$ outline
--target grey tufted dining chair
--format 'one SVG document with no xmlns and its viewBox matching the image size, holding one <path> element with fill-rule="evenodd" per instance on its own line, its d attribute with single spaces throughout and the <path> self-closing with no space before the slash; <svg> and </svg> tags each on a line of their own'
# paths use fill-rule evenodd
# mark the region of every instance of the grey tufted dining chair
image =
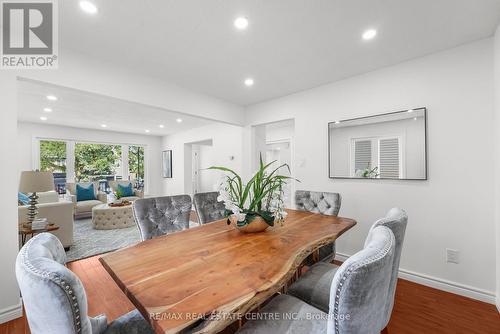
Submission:
<svg viewBox="0 0 500 334">
<path fill-rule="evenodd" d="M 175 232 L 188 229 L 191 209 L 192 207 L 190 195 L 177 195 L 175 196 L 170 196 L 140 199 L 136 200 L 133 204 L 134 217 L 141 233 L 142 241 Z"/>
<path fill-rule="evenodd" d="M 403 245 L 406 230 L 408 219 L 408 217 L 405 211 L 399 208 L 392 208 L 386 215 L 384 218 L 380 219 L 372 225 L 370 232 L 378 226 L 384 226 L 390 228 L 394 235 L 396 243 L 394 260 L 390 285 L 389 296 L 385 309 L 385 313 L 386 317 L 385 322 L 385 326 L 387 326 L 390 320 L 394 304 L 395 294 L 397 284 L 400 261 Z M 369 242 L 367 237 L 365 244 Z"/>
<path fill-rule="evenodd" d="M 308 191 L 302 190 L 297 190 L 295 194 L 295 205 L 297 210 L 311 212 L 326 215 L 337 216 L 341 206 L 341 195 L 337 193 Z M 334 260 L 335 256 L 335 242 L 324 246 L 319 249 L 319 261 L 330 262 Z M 308 258 L 305 264 L 310 265 L 314 264 L 310 258 Z"/>
<path fill-rule="evenodd" d="M 290 286 L 288 293 L 326 312 L 329 308 L 331 302 L 329 293 L 331 283 L 339 268 L 338 266 L 327 263 L 319 263 L 312 266 L 300 279 Z M 397 281 L 399 265 L 408 217 L 404 210 L 397 208 L 393 208 L 382 218 L 378 220 L 372 225 L 365 241 L 365 245 L 369 244 L 372 231 L 379 226 L 383 226 L 391 229 L 395 237 L 395 253 L 392 268 L 389 295 L 385 309 L 385 325 L 387 325 L 391 315 L 394 302 L 394 298 Z"/>
<path fill-rule="evenodd" d="M 225 206 L 223 202 L 216 201 L 219 194 L 218 192 L 207 192 L 205 193 L 198 193 L 193 196 L 193 200 L 195 208 L 198 218 L 200 224 L 204 224 L 219 220 L 225 218 Z"/>
<path fill-rule="evenodd" d="M 329 309 L 325 312 L 293 296 L 281 294 L 274 298 L 259 311 L 263 314 L 272 315 L 272 317 L 252 317 L 257 320 L 248 321 L 237 333 L 244 334 L 288 333 L 299 334 L 349 334 L 353 333 L 374 334 L 379 334 L 384 327 L 385 315 L 385 305 L 388 297 L 396 243 L 394 235 L 390 229 L 384 226 L 378 226 L 371 231 L 369 241 L 362 250 L 345 261 L 337 270 L 330 285 L 330 289 L 324 293 L 329 294 L 331 300 Z"/>
<path fill-rule="evenodd" d="M 16 276 L 21 291 L 27 319 L 32 334 L 136 334 L 140 333 L 149 334 L 155 333 L 152 328 L 137 310 L 131 312 L 115 320 L 108 325 L 106 316 L 89 317 L 87 313 L 88 306 L 85 290 L 79 278 L 65 266 L 66 256 L 62 245 L 56 237 L 49 233 L 41 233 L 28 241 L 19 252 L 16 262 Z"/>
</svg>

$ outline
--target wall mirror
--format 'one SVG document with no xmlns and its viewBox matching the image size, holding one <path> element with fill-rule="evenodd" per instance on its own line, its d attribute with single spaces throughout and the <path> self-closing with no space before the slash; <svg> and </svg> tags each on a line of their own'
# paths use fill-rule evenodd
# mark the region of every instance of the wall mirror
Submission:
<svg viewBox="0 0 500 334">
<path fill-rule="evenodd" d="M 329 178 L 384 179 L 417 180 L 427 180 L 427 157 L 426 146 L 427 112 L 426 108 L 419 108 L 396 112 L 347 120 L 331 122 L 328 126 L 329 136 Z"/>
</svg>

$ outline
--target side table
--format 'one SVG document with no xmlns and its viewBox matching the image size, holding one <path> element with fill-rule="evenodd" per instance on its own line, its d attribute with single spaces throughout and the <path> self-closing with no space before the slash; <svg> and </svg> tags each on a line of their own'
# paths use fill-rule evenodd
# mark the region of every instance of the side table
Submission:
<svg viewBox="0 0 500 334">
<path fill-rule="evenodd" d="M 34 230 L 30 228 L 24 226 L 24 224 L 20 223 L 19 226 L 19 232 L 18 232 L 21 237 L 22 247 L 25 243 L 28 236 L 29 236 L 33 237 L 35 234 L 47 232 L 54 231 L 59 229 L 59 226 L 55 224 L 47 224 L 47 226 L 43 229 L 38 229 Z"/>
</svg>

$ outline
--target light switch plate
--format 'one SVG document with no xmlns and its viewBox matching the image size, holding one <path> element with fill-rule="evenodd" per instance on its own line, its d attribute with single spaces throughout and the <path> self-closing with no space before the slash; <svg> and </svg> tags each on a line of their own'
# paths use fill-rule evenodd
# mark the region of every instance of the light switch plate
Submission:
<svg viewBox="0 0 500 334">
<path fill-rule="evenodd" d="M 446 251 L 446 260 L 448 263 L 452 263 L 459 264 L 460 260 L 459 256 L 459 252 L 458 250 L 450 249 L 447 248 Z"/>
</svg>

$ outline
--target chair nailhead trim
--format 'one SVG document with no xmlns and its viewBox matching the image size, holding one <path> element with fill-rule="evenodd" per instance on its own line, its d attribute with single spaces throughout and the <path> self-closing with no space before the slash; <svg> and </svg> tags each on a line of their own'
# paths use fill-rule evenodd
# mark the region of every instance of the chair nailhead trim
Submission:
<svg viewBox="0 0 500 334">
<path fill-rule="evenodd" d="M 339 286 L 336 291 L 335 297 L 334 312 L 334 317 L 333 317 L 335 329 L 335 333 L 339 333 L 339 308 L 340 292 L 341 294 L 343 284 L 352 273 L 357 269 L 365 265 L 369 264 L 378 260 L 384 257 L 389 251 L 392 245 L 393 240 L 390 238 L 391 242 L 383 249 L 381 251 L 359 263 L 351 266 L 346 271 L 343 275 L 340 281 Z M 389 231 L 385 230 L 386 234 Z"/>
<path fill-rule="evenodd" d="M 48 280 L 53 282 L 61 288 L 65 292 L 68 299 L 77 298 L 73 295 L 73 291 L 70 286 L 55 273 L 41 270 L 33 265 L 30 260 L 27 253 L 33 240 L 37 239 L 30 239 L 26 245 L 22 248 L 21 255 L 22 262 L 26 267 L 32 274 L 41 278 L 41 279 Z M 79 308 L 78 303 L 73 303 L 69 302 L 72 310 L 75 329 L 77 333 L 81 333 L 81 324 L 79 320 L 79 315 L 80 311 Z"/>
</svg>

